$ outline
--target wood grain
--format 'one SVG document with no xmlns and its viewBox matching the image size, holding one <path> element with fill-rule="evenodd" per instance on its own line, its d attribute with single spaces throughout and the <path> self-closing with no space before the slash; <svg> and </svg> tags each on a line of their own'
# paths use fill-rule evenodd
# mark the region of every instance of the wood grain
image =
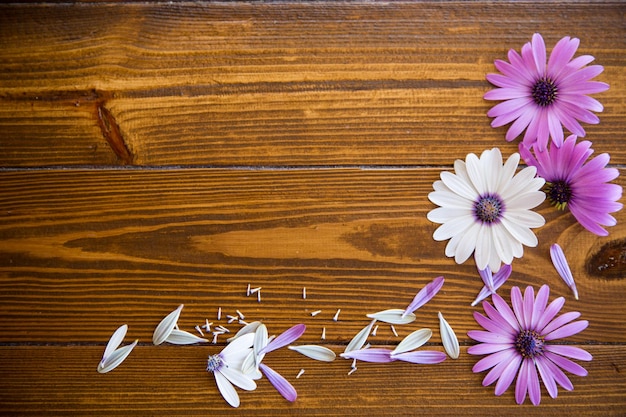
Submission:
<svg viewBox="0 0 626 417">
<path fill-rule="evenodd" d="M 602 126 L 587 125 L 588 137 L 597 144 L 598 152 L 610 149 L 614 163 L 626 163 L 622 138 L 626 117 L 626 40 L 622 2 L 569 3 L 557 2 L 495 4 L 490 2 L 425 2 L 344 4 L 331 2 L 262 4 L 230 3 L 121 3 L 98 4 L 0 6 L 0 164 L 7 166 L 138 164 L 143 165 L 293 166 L 328 165 L 450 165 L 452 160 L 488 147 L 499 146 L 508 154 L 516 150 L 516 144 L 503 141 L 506 127 L 491 129 L 486 112 L 494 103 L 483 100 L 482 95 L 491 88 L 484 75 L 495 71 L 493 60 L 504 59 L 509 48 L 519 49 L 537 30 L 543 34 L 549 49 L 566 34 L 582 39 L 578 55 L 593 54 L 606 71 L 597 78 L 612 85 L 608 91 L 596 96 L 606 108 L 600 115 Z M 60 129 L 58 117 L 38 109 L 42 106 L 54 106 L 68 123 L 77 119 L 84 128 Z M 29 122 L 15 123 L 14 108 Z M 47 152 L 46 142 L 55 144 L 57 152 Z"/>
<path fill-rule="evenodd" d="M 498 398 L 471 369 L 478 359 L 467 354 L 469 330 L 478 328 L 470 304 L 482 285 L 472 261 L 457 265 L 443 254 L 446 242 L 433 242 L 434 225 L 425 218 L 433 206 L 426 198 L 441 170 L 450 170 L 454 160 L 498 145 L 506 156 L 518 148 L 503 139 L 507 127 L 492 129 L 486 113 L 493 104 L 481 98 L 492 87 L 484 78 L 511 47 L 517 50 L 539 31 L 550 49 L 563 35 L 581 38 L 577 55 L 592 54 L 605 71 L 596 79 L 610 83 L 609 91 L 595 96 L 604 106 L 599 125 L 584 125 L 597 153 L 609 152 L 621 175 L 615 182 L 626 186 L 626 156 L 623 134 L 626 129 L 626 6 L 618 1 L 493 2 L 489 1 L 289 2 L 88 1 L 51 3 L 35 2 L 0 4 L 0 415 L 259 415 L 622 416 L 626 409 L 626 225 L 626 213 L 620 211 L 608 237 L 598 237 L 581 228 L 568 212 L 559 212 L 545 203 L 538 210 L 548 222 L 536 231 L 540 243 L 513 263 L 514 274 L 499 292 L 506 296 L 513 286 L 550 284 L 552 298 L 566 296 L 565 311 L 578 311 L 591 323 L 585 331 L 563 342 L 584 348 L 593 355 L 586 378 L 571 376 L 575 389 L 551 400 L 543 389 L 541 406 L 515 405 L 513 390 Z M 339 354 L 368 320 L 366 314 L 389 308 L 405 308 L 418 290 L 439 274 L 447 281 L 439 294 L 418 311 L 415 323 L 393 329 L 381 324 L 371 343 L 390 348 L 414 329 L 433 328 L 429 349 L 443 350 L 436 316 L 441 310 L 460 338 L 462 357 L 434 366 L 361 363 L 351 376 L 349 360 L 318 363 L 285 349 L 270 353 L 264 361 L 289 379 L 299 392 L 294 404 L 284 401 L 265 379 L 254 393 L 241 393 L 242 408 L 230 409 L 205 370 L 206 357 L 225 347 L 226 335 L 209 344 L 183 347 L 151 344 L 152 331 L 161 319 L 180 304 L 185 305 L 178 325 L 188 331 L 208 320 L 236 330 L 242 325 L 216 319 L 218 307 L 226 314 L 244 313 L 247 321 L 262 320 L 274 335 L 299 322 L 308 328 L 298 343 L 323 344 Z M 112 332 L 124 322 L 130 327 L 125 343 L 138 339 L 140 343 L 123 365 L 106 375 L 97 374 L 96 367 Z M 556 241 L 563 247 L 577 282 L 581 300 L 575 300 L 549 261 L 549 246 Z M 246 286 L 261 287 L 262 300 L 246 295 Z"/>
<path fill-rule="evenodd" d="M 440 172 L 434 169 L 396 170 L 324 170 L 248 171 L 214 170 L 160 170 L 7 172 L 0 174 L 4 200 L 0 206 L 0 253 L 3 273 L 0 309 L 6 323 L 0 338 L 3 342 L 73 342 L 79 332 L 81 341 L 105 341 L 112 331 L 112 324 L 132 319 L 137 337 L 148 340 L 159 319 L 181 303 L 187 304 L 187 325 L 201 324 L 220 307 L 233 313 L 237 308 L 255 319 L 267 320 L 285 328 L 295 320 L 303 320 L 317 330 L 308 340 L 317 340 L 324 325 L 332 342 L 345 343 L 368 322 L 364 314 L 407 306 L 419 288 L 439 274 L 446 277 L 445 295 L 424 307 L 424 326 L 436 326 L 436 312 L 443 310 L 462 335 L 476 326 L 468 307 L 482 286 L 472 261 L 460 266 L 444 256 L 445 242 L 434 242 L 431 237 L 436 226 L 426 219 L 426 212 L 434 207 L 426 198 Z M 626 341 L 626 321 L 621 308 L 626 301 L 625 264 L 612 267 L 619 279 L 589 272 L 589 261 L 606 243 L 626 241 L 624 212 L 617 213 L 618 224 L 607 239 L 594 236 L 579 226 L 568 212 L 560 213 L 546 203 L 539 210 L 549 222 L 537 232 L 541 245 L 526 250 L 523 258 L 514 262 L 515 273 L 506 285 L 552 285 L 554 295 L 572 296 L 549 263 L 549 245 L 558 241 L 570 259 L 582 299 L 567 306 L 580 311 L 594 324 L 577 339 L 605 343 Z M 244 295 L 248 284 L 263 287 L 261 303 Z M 340 307 L 342 320 L 337 326 L 330 319 Z M 325 313 L 313 319 L 309 313 L 319 308 Z M 302 287 L 308 287 L 308 299 L 302 300 Z"/>
<path fill-rule="evenodd" d="M 622 348 L 611 346 L 585 346 L 594 357 L 593 361 L 585 364 L 589 377 L 572 377 L 574 392 L 560 390 L 557 399 L 550 399 L 544 391 L 541 406 L 535 407 L 528 402 L 521 406 L 516 405 L 513 392 L 509 390 L 501 397 L 493 396 L 493 387 L 481 387 L 483 375 L 470 372 L 476 359 L 465 354 L 465 347 L 459 360 L 448 360 L 438 365 L 424 366 L 402 363 L 380 364 L 360 364 L 357 371 L 348 377 L 352 361 L 338 360 L 331 363 L 315 362 L 290 351 L 280 350 L 269 354 L 265 362 L 291 381 L 299 394 L 296 403 L 286 402 L 266 380 L 261 380 L 254 392 L 240 392 L 241 406 L 239 410 L 231 409 L 220 397 L 212 376 L 204 370 L 207 354 L 217 353 L 218 349 L 207 347 L 138 346 L 122 366 L 108 374 L 100 375 L 94 370 L 104 348 L 93 346 L 62 347 L 58 346 L 38 347 L 0 347 L 0 364 L 4 377 L 0 382 L 0 402 L 5 413 L 36 416 L 45 415 L 244 415 L 261 416 L 284 415 L 341 416 L 380 415 L 422 415 L 446 416 L 459 412 L 467 415 L 530 416 L 562 415 L 566 412 L 579 416 L 621 416 L 626 405 L 626 386 L 623 374 L 626 361 Z M 335 352 L 342 352 L 343 346 L 329 345 Z M 301 368 L 306 372 L 298 379 L 294 378 Z"/>
</svg>

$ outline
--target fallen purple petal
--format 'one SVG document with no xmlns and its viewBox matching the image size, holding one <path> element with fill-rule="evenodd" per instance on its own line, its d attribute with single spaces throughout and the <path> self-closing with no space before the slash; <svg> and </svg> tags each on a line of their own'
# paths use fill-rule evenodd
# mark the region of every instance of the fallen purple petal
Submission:
<svg viewBox="0 0 626 417">
<path fill-rule="evenodd" d="M 572 291 L 576 300 L 580 299 L 579 298 L 578 293 L 574 279 L 563 251 L 561 247 L 556 243 L 551 246 L 550 251 L 550 255 L 554 266 L 558 273 Z"/>
<path fill-rule="evenodd" d="M 413 300 L 405 310 L 402 316 L 405 316 L 412 313 L 425 304 L 435 296 L 444 284 L 444 276 L 439 276 L 432 281 L 428 284 L 421 290 L 417 293 Z"/>
</svg>

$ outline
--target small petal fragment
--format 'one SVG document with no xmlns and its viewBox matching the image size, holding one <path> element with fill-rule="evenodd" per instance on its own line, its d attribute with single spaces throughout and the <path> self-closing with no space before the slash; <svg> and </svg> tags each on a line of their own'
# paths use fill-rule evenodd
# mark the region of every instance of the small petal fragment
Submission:
<svg viewBox="0 0 626 417">
<path fill-rule="evenodd" d="M 348 352 L 353 350 L 357 350 L 361 349 L 367 340 L 368 337 L 371 332 L 373 327 L 376 322 L 376 319 L 373 319 L 368 326 L 364 327 L 350 342 L 345 349 L 344 352 Z"/>
<path fill-rule="evenodd" d="M 460 353 L 460 349 L 458 340 L 453 330 L 449 324 L 444 318 L 440 311 L 438 315 L 440 322 L 440 332 L 442 340 L 443 345 L 446 352 L 450 358 L 455 359 L 459 357 Z"/>
<path fill-rule="evenodd" d="M 512 267 L 508 264 L 504 264 L 499 271 L 491 276 L 491 272 L 489 266 L 484 270 L 479 270 L 479 273 L 484 281 L 488 281 L 491 284 L 487 285 L 487 282 L 485 284 L 474 301 L 472 302 L 471 306 L 475 306 L 499 289 L 509 277 L 512 271 Z M 489 288 L 489 285 L 492 285 L 493 289 Z"/>
<path fill-rule="evenodd" d="M 176 325 L 181 312 L 184 305 L 182 303 L 179 307 L 167 315 L 159 324 L 156 328 L 153 334 L 153 345 L 159 345 L 165 341 L 168 337 Z"/>
<path fill-rule="evenodd" d="M 399 309 L 390 309 L 371 314 L 367 314 L 367 317 L 373 319 L 387 323 L 392 324 L 407 324 L 412 322 L 416 320 L 416 317 L 414 313 L 405 314 L 405 310 Z"/>
<path fill-rule="evenodd" d="M 317 345 L 301 345 L 297 346 L 289 346 L 288 348 L 310 358 L 315 360 L 327 362 L 331 362 L 335 360 L 336 354 L 331 350 L 325 347 Z"/>
<path fill-rule="evenodd" d="M 573 291 L 575 299 L 578 300 L 579 298 L 578 293 L 574 279 L 562 248 L 556 243 L 551 246 L 550 251 L 551 258 L 554 266 L 558 273 L 572 291 Z"/>
<path fill-rule="evenodd" d="M 172 329 L 169 335 L 165 340 L 165 342 L 178 345 L 187 345 L 197 343 L 201 343 L 208 342 L 208 340 L 197 336 L 193 334 L 186 331 L 176 329 Z"/>
<path fill-rule="evenodd" d="M 420 347 L 426 343 L 430 339 L 432 335 L 431 329 L 423 328 L 425 329 L 420 329 L 413 332 L 404 338 L 396 347 L 391 353 L 391 355 L 395 355 L 406 352 L 411 351 Z"/>
<path fill-rule="evenodd" d="M 434 297 L 444 284 L 444 276 L 439 276 L 432 281 L 428 284 L 421 290 L 417 293 L 412 302 L 407 307 L 403 313 L 403 317 L 411 313 L 412 313 L 425 304 Z"/>
</svg>

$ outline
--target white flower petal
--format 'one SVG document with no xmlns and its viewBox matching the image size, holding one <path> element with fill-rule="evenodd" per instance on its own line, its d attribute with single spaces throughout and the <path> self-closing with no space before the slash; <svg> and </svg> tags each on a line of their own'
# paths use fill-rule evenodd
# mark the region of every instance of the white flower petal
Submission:
<svg viewBox="0 0 626 417">
<path fill-rule="evenodd" d="M 415 314 L 411 313 L 403 316 L 405 310 L 399 309 L 390 309 L 371 314 L 367 314 L 367 317 L 380 321 L 391 324 L 407 324 L 413 322 L 416 318 Z"/>
<path fill-rule="evenodd" d="M 475 200 L 478 196 L 477 191 L 468 183 L 461 178 L 454 174 L 446 171 L 442 171 L 440 175 L 441 179 L 446 186 L 454 193 L 470 201 Z"/>
<path fill-rule="evenodd" d="M 362 348 L 371 332 L 375 323 L 376 323 L 376 319 L 373 319 L 370 324 L 365 327 L 360 331 L 354 337 L 345 348 L 344 352 L 348 352 L 352 350 L 358 350 Z"/>
<path fill-rule="evenodd" d="M 466 214 L 450 220 L 446 222 L 437 228 L 433 234 L 433 239 L 437 241 L 441 241 L 446 240 L 467 230 L 470 226 L 474 224 L 474 216 L 468 211 Z"/>
<path fill-rule="evenodd" d="M 331 350 L 325 347 L 317 345 L 303 345 L 295 346 L 291 345 L 287 347 L 303 355 L 315 360 L 327 362 L 331 362 L 335 360 L 336 354 Z"/>
<path fill-rule="evenodd" d="M 208 340 L 197 336 L 193 334 L 186 331 L 176 329 L 172 329 L 169 335 L 165 340 L 165 342 L 178 345 L 187 345 L 191 344 L 198 343 L 208 342 Z"/>
<path fill-rule="evenodd" d="M 460 349 L 458 340 L 453 330 L 449 324 L 444 318 L 440 311 L 438 315 L 440 323 L 440 332 L 444 348 L 449 357 L 453 359 L 457 359 L 460 354 Z"/>
<path fill-rule="evenodd" d="M 257 386 L 255 381 L 249 376 L 238 370 L 231 367 L 227 365 L 222 367 L 215 373 L 220 373 L 226 377 L 232 384 L 242 389 L 249 391 L 255 390 Z"/>
<path fill-rule="evenodd" d="M 114 369 L 122 363 L 138 343 L 136 339 L 133 343 L 118 349 L 111 353 L 105 360 L 101 361 L 97 368 L 99 373 L 106 373 Z"/>
<path fill-rule="evenodd" d="M 239 337 L 250 333 L 255 333 L 257 329 L 262 323 L 259 321 L 255 321 L 250 323 L 249 323 L 243 327 L 232 337 L 226 340 L 229 343 L 233 341 Z"/>
<path fill-rule="evenodd" d="M 431 329 L 426 328 L 420 329 L 413 332 L 404 338 L 396 347 L 391 353 L 392 356 L 401 353 L 407 352 L 418 348 L 423 345 L 431 338 L 432 334 Z"/>
<path fill-rule="evenodd" d="M 158 345 L 164 342 L 174 328 L 176 324 L 181 312 L 184 305 L 182 303 L 180 306 L 165 317 L 159 324 L 156 328 L 153 334 L 153 341 L 154 345 Z"/>
<path fill-rule="evenodd" d="M 237 338 L 223 349 L 220 354 L 224 361 L 230 364 L 230 366 L 235 366 L 241 369 L 243 362 L 251 351 L 253 350 L 254 333 L 248 333 Z"/>
<path fill-rule="evenodd" d="M 235 389 L 231 383 L 224 375 L 219 372 L 214 372 L 214 376 L 216 381 L 217 386 L 221 394 L 228 404 L 235 408 L 240 406 L 240 402 L 239 397 Z"/>
<path fill-rule="evenodd" d="M 102 362 L 106 362 L 105 361 L 119 346 L 122 342 L 128 330 L 128 325 L 124 324 L 117 329 L 113 334 L 109 340 L 106 347 L 102 357 Z"/>
<path fill-rule="evenodd" d="M 470 211 L 473 206 L 473 200 L 469 200 L 462 197 L 452 192 L 440 191 L 433 191 L 428 194 L 428 199 L 435 204 L 440 206 L 461 208 L 470 209 Z"/>
</svg>

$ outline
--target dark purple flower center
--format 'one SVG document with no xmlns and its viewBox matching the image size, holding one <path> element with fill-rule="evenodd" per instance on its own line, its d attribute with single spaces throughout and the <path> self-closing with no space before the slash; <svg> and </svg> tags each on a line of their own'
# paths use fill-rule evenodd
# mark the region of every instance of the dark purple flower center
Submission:
<svg viewBox="0 0 626 417">
<path fill-rule="evenodd" d="M 504 212 L 504 205 L 501 199 L 495 195 L 487 194 L 487 195 L 479 197 L 474 206 L 474 213 L 477 219 L 484 223 L 498 223 Z"/>
<path fill-rule="evenodd" d="M 219 354 L 215 354 L 217 355 L 212 355 L 208 357 L 207 366 L 206 370 L 213 373 L 221 368 L 223 361 Z"/>
<path fill-rule="evenodd" d="M 544 107 L 549 105 L 553 103 L 556 99 L 558 94 L 558 90 L 556 85 L 554 81 L 549 78 L 544 77 L 536 81 L 532 88 L 531 93 L 533 99 L 537 105 Z"/>
<path fill-rule="evenodd" d="M 524 330 L 519 333 L 515 342 L 515 347 L 521 355 L 525 358 L 532 358 L 543 353 L 544 342 L 544 338 L 536 332 L 531 330 Z"/>
<path fill-rule="evenodd" d="M 571 201 L 573 193 L 569 183 L 564 180 L 559 180 L 555 181 L 546 183 L 546 193 L 550 202 L 554 205 L 560 210 L 564 210 L 569 202 Z"/>
</svg>

